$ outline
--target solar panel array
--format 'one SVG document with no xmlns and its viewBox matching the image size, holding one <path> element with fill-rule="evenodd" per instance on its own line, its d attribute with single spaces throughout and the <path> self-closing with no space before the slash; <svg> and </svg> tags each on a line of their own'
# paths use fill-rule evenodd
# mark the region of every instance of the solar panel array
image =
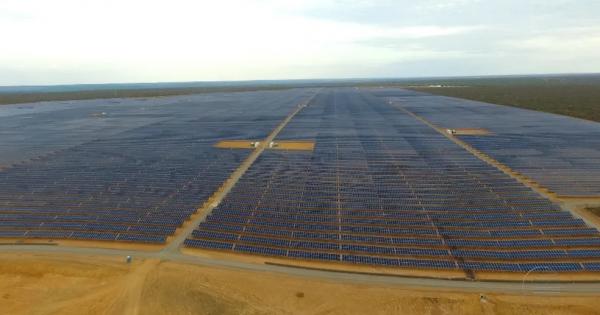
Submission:
<svg viewBox="0 0 600 315">
<path fill-rule="evenodd" d="M 533 268 L 543 271 L 569 271 L 598 270 L 600 258 L 600 235 L 597 231 L 501 172 L 478 159 L 424 124 L 373 96 L 348 90 L 328 90 L 319 94 L 280 134 L 278 140 L 311 139 L 316 141 L 315 152 L 265 152 L 241 179 L 221 204 L 202 222 L 184 244 L 189 247 L 312 260 L 401 267 L 454 270 L 528 271 Z"/>
<path fill-rule="evenodd" d="M 110 105 L 109 101 L 96 101 L 66 108 L 49 104 L 40 105 L 36 111 L 24 106 L 25 114 L 9 107 L 12 113 L 1 118 L 0 133 L 9 135 L 7 146 L 25 157 L 22 161 L 0 171 L 0 238 L 43 238 L 109 240 L 151 243 L 162 243 L 217 189 L 248 154 L 249 150 L 226 150 L 213 148 L 214 143 L 223 139 L 247 139 L 264 138 L 297 104 L 309 95 L 310 91 L 292 90 L 283 92 L 261 92 L 161 98 L 147 102 L 123 100 L 120 104 Z M 23 124 L 22 138 L 43 137 L 35 141 L 49 147 L 41 153 L 27 141 L 19 148 L 17 139 L 19 135 L 14 122 Z M 111 128 L 85 128 L 89 124 L 99 126 L 119 125 L 116 131 Z M 97 112 L 105 112 L 101 118 L 89 115 Z M 124 122 L 130 120 L 134 126 L 123 126 Z M 110 120 L 105 122 L 96 122 L 97 118 Z M 34 152 L 40 154 L 30 159 Z M 68 139 L 71 135 L 78 141 Z"/>
<path fill-rule="evenodd" d="M 557 115 L 446 97 L 428 95 L 421 93 L 402 90 L 386 90 L 377 94 L 396 100 L 411 111 L 441 127 L 448 128 L 486 128 L 493 133 L 488 136 L 460 135 L 459 138 L 514 170 L 526 176 L 559 195 L 574 196 L 600 196 L 600 124 L 593 122 Z"/>
<path fill-rule="evenodd" d="M 22 163 L 30 159 L 50 154 L 103 137 L 106 137 L 163 120 L 174 114 L 165 106 L 178 101 L 163 99 L 112 99 L 108 100 L 95 100 L 51 102 L 28 104 L 4 105 L 0 108 L 0 142 L 2 146 L 2 154 L 0 154 L 0 168 L 16 163 Z"/>
</svg>

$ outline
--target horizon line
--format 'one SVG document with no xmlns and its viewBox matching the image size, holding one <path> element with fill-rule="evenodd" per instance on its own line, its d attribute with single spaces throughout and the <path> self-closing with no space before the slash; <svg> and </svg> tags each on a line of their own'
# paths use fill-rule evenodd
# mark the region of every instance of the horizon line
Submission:
<svg viewBox="0 0 600 315">
<path fill-rule="evenodd" d="M 196 84 L 203 83 L 207 84 L 216 83 L 260 83 L 285 82 L 327 81 L 373 81 L 384 80 L 388 81 L 399 80 L 415 80 L 438 79 L 484 78 L 516 77 L 573 76 L 587 76 L 600 75 L 600 72 L 564 72 L 562 73 L 526 73 L 502 74 L 457 75 L 421 76 L 399 77 L 358 77 L 318 78 L 294 79 L 265 79 L 243 80 L 208 80 L 186 81 L 162 81 L 130 82 L 110 82 L 88 83 L 68 83 L 46 84 L 18 85 L 0 85 L 0 89 L 15 88 L 55 87 L 82 86 L 131 85 L 144 85 L 167 84 Z"/>
</svg>

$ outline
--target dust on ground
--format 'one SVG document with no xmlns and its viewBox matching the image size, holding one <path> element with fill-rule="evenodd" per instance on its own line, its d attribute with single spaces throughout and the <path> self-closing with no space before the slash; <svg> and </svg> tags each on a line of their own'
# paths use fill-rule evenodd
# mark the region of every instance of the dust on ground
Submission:
<svg viewBox="0 0 600 315">
<path fill-rule="evenodd" d="M 278 150 L 301 151 L 313 151 L 315 146 L 315 142 L 308 140 L 298 140 L 296 141 L 278 141 L 273 143 L 273 145 L 270 145 L 265 149 L 270 150 Z M 215 148 L 228 149 L 252 149 L 256 147 L 260 142 L 259 140 L 222 140 L 214 145 Z"/>
<path fill-rule="evenodd" d="M 155 260 L 135 260 L 130 264 L 126 264 L 123 258 L 90 256 L 35 254 L 6 254 L 0 254 L 0 314 L 220 314 L 474 314 L 600 314 L 600 300 L 597 296 L 565 297 L 551 296 L 523 296 L 492 294 L 463 293 L 441 292 L 396 286 L 358 284 L 292 276 L 271 273 L 198 266 Z"/>
<path fill-rule="evenodd" d="M 272 147 L 268 149 L 278 150 L 301 151 L 313 151 L 315 146 L 315 142 L 306 140 L 307 141 L 277 141 L 273 147 Z"/>
<path fill-rule="evenodd" d="M 448 129 L 447 132 L 452 135 L 472 135 L 485 136 L 493 134 L 488 130 L 484 128 L 458 128 L 454 129 Z"/>
</svg>

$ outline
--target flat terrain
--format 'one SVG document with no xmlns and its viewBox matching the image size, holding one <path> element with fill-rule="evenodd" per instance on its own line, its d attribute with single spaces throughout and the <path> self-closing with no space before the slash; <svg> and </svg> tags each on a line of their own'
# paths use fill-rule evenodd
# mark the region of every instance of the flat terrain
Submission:
<svg viewBox="0 0 600 315">
<path fill-rule="evenodd" d="M 0 105 L 7 104 L 14 104 L 53 101 L 80 100 L 117 98 L 140 98 L 197 94 L 223 92 L 240 92 L 270 90 L 278 90 L 290 88 L 283 86 L 270 85 L 266 86 L 236 87 L 226 87 L 166 88 L 123 89 L 101 90 L 68 91 L 58 92 L 43 92 L 35 93 L 13 92 L 0 94 Z"/>
<path fill-rule="evenodd" d="M 549 75 L 478 77 L 464 77 L 405 79 L 341 80 L 271 81 L 259 82 L 204 82 L 152 84 L 128 84 L 51 87 L 26 87 L 0 90 L 0 104 L 10 104 L 52 101 L 79 100 L 116 98 L 139 98 L 224 92 L 239 92 L 288 89 L 300 87 L 343 87 L 354 86 L 371 87 L 375 86 L 404 87 L 435 94 L 457 97 L 554 113 L 592 120 L 600 122 L 600 74 L 584 74 L 582 75 Z"/>
<path fill-rule="evenodd" d="M 543 314 L 600 314 L 600 301 L 597 296 L 565 296 L 561 297 L 525 296 L 481 292 L 485 297 L 480 300 L 480 294 L 425 290 L 417 288 L 386 285 L 366 285 L 256 272 L 197 266 L 154 260 L 136 260 L 129 266 L 121 259 L 100 257 L 52 256 L 25 254 L 0 254 L 0 308 L 4 314 L 146 314 L 399 314 Z"/>
<path fill-rule="evenodd" d="M 571 272 L 595 272 L 598 267 L 598 231 L 517 181 L 496 164 L 490 163 L 449 139 L 445 128 L 465 131 L 455 135 L 508 165 L 562 194 L 586 196 L 597 193 L 597 162 L 585 158 L 599 154 L 578 136 L 600 133 L 600 124 L 554 115 L 419 93 L 402 89 L 371 88 L 367 89 L 323 89 L 284 129 L 276 141 L 291 139 L 314 139 L 315 151 L 298 154 L 267 151 L 252 165 L 232 190 L 185 241 L 187 247 L 289 258 L 413 269 L 420 268 L 447 271 L 464 271 L 464 277 L 478 279 L 479 272 L 494 271 L 525 273 L 532 269 Z M 568 135 L 553 131 L 557 125 L 568 126 Z M 543 137 L 549 130 L 554 133 L 553 138 Z M 552 150 L 569 146 L 571 151 Z M 589 175 L 589 182 L 584 180 L 580 173 Z M 552 145 L 559 140 L 565 145 Z"/>
<path fill-rule="evenodd" d="M 218 93 L 148 99 L 117 99 L 2 106 L 0 130 L 4 135 L 8 166 L 0 174 L 0 236 L 5 239 L 30 240 L 41 239 L 137 242 L 164 244 L 175 251 L 183 241 L 187 247 L 306 260 L 380 266 L 401 269 L 423 269 L 464 273 L 464 277 L 477 280 L 479 272 L 495 271 L 525 273 L 533 269 L 586 273 L 599 270 L 598 231 L 553 203 L 447 137 L 446 128 L 462 131 L 455 136 L 514 170 L 563 195 L 596 196 L 598 186 L 597 140 L 585 135 L 600 134 L 600 124 L 560 116 L 415 92 L 396 88 L 335 88 L 235 93 Z M 295 141 L 314 144 L 309 150 L 263 150 L 271 142 Z M 218 149 L 218 143 L 263 139 L 255 150 Z M 224 198 L 212 198 L 220 191 Z M 544 137 L 551 130 L 553 138 Z"/>
<path fill-rule="evenodd" d="M 585 136 L 600 134 L 600 123 L 393 88 L 370 87 L 219 93 L 144 99 L 113 99 L 2 106 L 0 110 L 0 133 L 4 134 L 6 156 L 0 156 L 6 168 L 0 172 L 0 236 L 3 242 L 0 257 L 0 314 L 452 314 L 593 314 L 598 313 L 600 240 L 595 221 L 580 215 L 511 175 L 513 171 L 565 195 L 595 200 L 599 185 L 598 138 Z M 219 143 L 238 143 L 255 139 L 262 140 L 259 146 L 248 150 L 217 147 Z M 304 145 L 280 150 L 268 150 L 269 142 Z M 54 239 L 59 246 L 25 245 Z M 130 266 L 123 260 L 127 254 L 136 257 Z M 136 247 L 135 242 L 152 243 L 144 246 Z M 459 131 L 449 136 L 447 128 Z M 540 283 L 535 280 L 564 281 Z"/>
<path fill-rule="evenodd" d="M 597 216 L 599 216 L 600 218 L 600 207 L 590 207 L 592 208 L 588 208 L 588 210 Z"/>
<path fill-rule="evenodd" d="M 412 89 L 428 93 L 461 98 L 497 104 L 506 105 L 575 117 L 596 121 L 600 121 L 600 84 L 591 84 L 587 85 L 577 84 L 549 85 L 482 85 L 439 87 L 413 87 Z"/>
<path fill-rule="evenodd" d="M 482 102 L 415 92 L 402 95 L 389 90 L 381 89 L 372 93 L 387 95 L 389 100 L 430 122 L 437 127 L 443 129 L 484 128 L 490 132 L 489 136 L 466 135 L 456 135 L 474 148 L 490 156 L 511 169 L 522 174 L 558 195 L 568 197 L 593 197 L 600 196 L 600 159 L 600 124 L 561 115 L 556 115 L 506 106 L 500 106 Z M 562 85 L 555 85 L 559 90 Z"/>
</svg>

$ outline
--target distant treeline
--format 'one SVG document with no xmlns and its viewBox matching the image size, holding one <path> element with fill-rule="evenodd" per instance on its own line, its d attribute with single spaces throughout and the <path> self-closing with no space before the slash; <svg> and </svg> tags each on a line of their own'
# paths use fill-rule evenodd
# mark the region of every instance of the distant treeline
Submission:
<svg viewBox="0 0 600 315">
<path fill-rule="evenodd" d="M 553 82 L 545 84 L 524 84 L 519 82 L 514 84 L 505 83 L 493 85 L 484 85 L 480 82 L 476 85 L 469 85 L 454 87 L 411 87 L 411 89 L 434 94 L 456 97 L 497 104 L 506 105 L 553 113 L 571 116 L 600 122 L 600 81 L 593 82 L 587 82 L 583 84 L 579 82 Z"/>
<path fill-rule="evenodd" d="M 568 75 L 491 76 L 485 77 L 451 77 L 400 79 L 354 79 L 332 80 L 261 81 L 235 82 L 134 84 L 130 86 L 117 84 L 97 87 L 93 86 L 81 86 L 82 90 L 74 91 L 44 91 L 43 87 L 37 89 L 43 92 L 0 92 L 0 104 L 10 104 L 49 101 L 78 100 L 107 98 L 150 97 L 222 92 L 240 92 L 266 90 L 277 90 L 301 87 L 353 87 L 357 86 L 368 87 L 378 86 L 395 87 L 405 87 L 426 92 L 524 108 L 572 116 L 600 122 L 600 74 L 574 74 Z M 195 84 L 208 86 L 189 86 Z"/>
<path fill-rule="evenodd" d="M 154 88 L 144 89 L 130 89 L 98 90 L 73 91 L 59 92 L 13 93 L 0 93 L 0 104 L 7 104 L 28 103 L 46 101 L 84 100 L 89 99 L 121 98 L 136 97 L 151 97 L 198 94 L 204 93 L 225 92 L 239 92 L 263 90 L 270 90 L 287 89 L 287 86 L 278 86 L 271 85 L 267 86 L 243 87 L 205 87 L 183 88 L 168 88 L 158 89 Z"/>
<path fill-rule="evenodd" d="M 472 77 L 436 78 L 432 78 L 414 79 L 406 82 L 405 86 L 422 86 L 431 85 L 454 86 L 554 86 L 577 85 L 589 86 L 593 85 L 597 86 L 600 85 L 600 74 L 573 74 L 569 75 L 539 75 L 517 76 L 494 76 Z"/>
</svg>

